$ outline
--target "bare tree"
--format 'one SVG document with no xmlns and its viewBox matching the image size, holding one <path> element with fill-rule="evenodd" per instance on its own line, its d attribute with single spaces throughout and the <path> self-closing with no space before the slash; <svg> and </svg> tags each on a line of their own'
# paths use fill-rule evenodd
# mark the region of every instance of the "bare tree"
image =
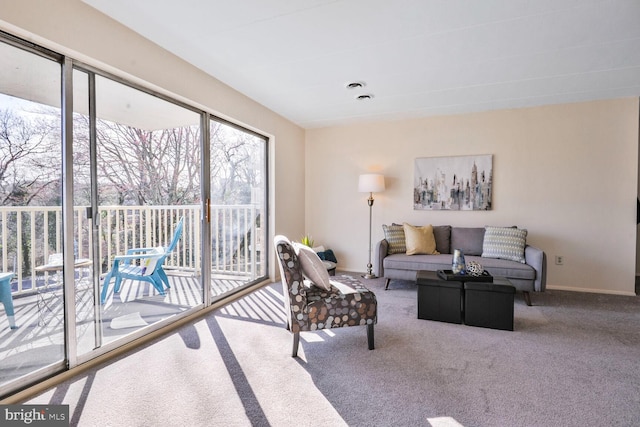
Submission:
<svg viewBox="0 0 640 427">
<path fill-rule="evenodd" d="M 170 205 L 195 204 L 200 201 L 200 176 L 201 158 L 199 125 L 155 130 L 147 130 L 99 119 L 96 124 L 99 204 L 134 205 Z M 59 206 L 61 202 L 61 189 L 62 159 L 59 110 L 36 106 L 41 111 L 0 110 L 0 198 L 4 205 L 24 206 L 37 204 Z M 247 204 L 252 202 L 252 188 L 262 186 L 264 151 L 263 141 L 250 134 L 221 123 L 212 122 L 210 135 L 212 200 L 214 204 Z M 89 204 L 91 199 L 90 134 L 90 122 L 87 116 L 74 114 L 73 166 L 74 172 L 74 205 Z M 30 245 L 26 234 L 23 238 L 23 259 L 28 270 Z M 244 233 L 248 230 L 239 230 L 223 232 Z"/>
<path fill-rule="evenodd" d="M 211 158 L 212 200 L 218 204 L 247 204 L 251 202 L 251 189 L 261 184 L 261 179 L 264 168 L 262 150 L 262 139 L 258 141 L 256 137 L 248 133 L 233 129 L 221 124 L 215 124 L 215 132 L 211 131 Z"/>
<path fill-rule="evenodd" d="M 150 131 L 105 121 L 98 121 L 98 166 L 100 174 L 102 194 L 111 194 L 113 203 L 147 205 L 194 204 L 200 200 L 200 133 L 198 127 L 183 127 Z M 218 204 L 245 204 L 251 202 L 251 188 L 261 185 L 264 157 L 261 152 L 260 142 L 252 135 L 215 122 L 211 127 L 211 151 L 210 172 L 212 184 L 212 202 Z"/>
<path fill-rule="evenodd" d="M 13 109 L 1 109 L 0 114 L 0 199 L 5 206 L 51 205 L 60 204 L 61 167 L 61 158 L 59 128 L 60 119 L 56 111 L 43 109 L 33 112 L 23 112 Z M 34 242 L 31 241 L 30 228 L 32 217 L 16 212 L 9 220 L 6 226 L 10 231 L 7 241 L 9 246 L 8 251 L 11 257 L 20 251 L 23 271 L 29 271 L 31 264 L 31 255 Z M 17 248 L 17 237 L 18 223 L 22 225 L 21 245 Z M 43 228 L 43 217 L 36 217 L 34 226 L 38 229 Z M 36 256 L 42 255 L 42 248 L 36 248 Z"/>
<path fill-rule="evenodd" d="M 59 193 L 46 190 L 60 190 L 60 171 L 61 157 L 59 133 L 55 129 L 56 117 L 46 114 L 41 114 L 30 120 L 9 109 L 2 109 L 0 113 L 0 196 L 3 205 L 27 206 L 34 203 L 43 204 L 49 204 L 52 198 L 59 200 Z M 57 129 L 59 129 L 59 114 L 57 120 Z"/>
<path fill-rule="evenodd" d="M 117 194 L 119 204 L 157 205 L 186 204 L 194 203 L 199 197 L 200 156 L 199 143 L 199 129 L 195 127 L 187 127 L 150 131 L 104 121 L 100 121 L 98 127 L 98 165 L 101 181 L 112 187 Z"/>
</svg>

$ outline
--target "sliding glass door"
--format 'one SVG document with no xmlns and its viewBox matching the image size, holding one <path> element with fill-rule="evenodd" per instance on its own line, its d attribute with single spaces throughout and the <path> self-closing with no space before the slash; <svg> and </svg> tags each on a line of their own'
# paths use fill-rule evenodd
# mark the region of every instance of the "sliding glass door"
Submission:
<svg viewBox="0 0 640 427">
<path fill-rule="evenodd" d="M 83 354 L 130 335 L 203 303 L 203 288 L 201 280 L 200 246 L 201 210 L 200 172 L 201 168 L 200 114 L 112 79 L 87 71 L 75 71 L 74 78 L 75 94 L 87 94 L 86 102 L 78 98 L 74 142 L 74 195 L 75 229 L 83 241 L 73 243 L 79 248 L 76 260 L 76 309 L 78 350 Z"/>
<path fill-rule="evenodd" d="M 0 34 L 0 290 L 0 396 L 77 365 L 142 336 L 267 278 L 267 138 L 205 112 L 73 60 Z"/>
<path fill-rule="evenodd" d="M 64 297 L 62 263 L 54 262 L 62 252 L 62 175 L 61 112 L 60 94 L 62 69 L 60 59 L 42 52 L 28 50 L 0 41 L 0 296 L 3 307 L 0 311 L 0 386 L 12 381 L 19 385 L 35 378 L 46 375 L 63 364 L 65 356 L 65 338 L 63 302 Z"/>
<path fill-rule="evenodd" d="M 263 279 L 267 276 L 266 264 L 267 248 L 266 194 L 267 174 L 266 161 L 267 139 L 262 136 L 220 120 L 212 119 L 209 126 L 210 168 L 210 202 L 209 211 L 212 255 L 211 260 L 211 292 L 212 300 L 219 299 L 247 285 Z"/>
</svg>

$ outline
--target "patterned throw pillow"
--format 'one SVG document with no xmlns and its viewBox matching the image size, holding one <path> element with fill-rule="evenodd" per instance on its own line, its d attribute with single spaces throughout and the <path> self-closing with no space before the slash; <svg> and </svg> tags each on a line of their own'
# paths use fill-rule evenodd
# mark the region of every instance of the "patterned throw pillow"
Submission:
<svg viewBox="0 0 640 427">
<path fill-rule="evenodd" d="M 486 227 L 484 236 L 482 257 L 505 259 L 525 263 L 524 251 L 526 243 L 527 230 L 507 227 Z"/>
<path fill-rule="evenodd" d="M 406 245 L 404 229 L 402 225 L 383 225 L 383 229 L 385 237 L 388 243 L 388 247 L 387 254 L 389 255 L 397 253 L 406 253 Z"/>
</svg>

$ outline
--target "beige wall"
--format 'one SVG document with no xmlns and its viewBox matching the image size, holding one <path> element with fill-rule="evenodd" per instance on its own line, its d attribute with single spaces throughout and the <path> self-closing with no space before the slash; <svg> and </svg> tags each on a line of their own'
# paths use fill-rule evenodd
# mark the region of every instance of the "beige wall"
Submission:
<svg viewBox="0 0 640 427">
<path fill-rule="evenodd" d="M 117 75 L 170 95 L 271 137 L 270 185 L 272 192 L 270 198 L 272 218 L 271 231 L 291 235 L 301 235 L 304 230 L 304 204 L 297 201 L 304 200 L 304 130 L 157 46 L 78 0 L 0 0 L 0 29 Z"/>
<path fill-rule="evenodd" d="M 636 257 L 636 201 L 638 174 L 638 99 L 615 100 L 471 114 L 308 130 L 306 138 L 306 229 L 318 242 L 335 250 L 342 270 L 365 271 L 368 254 L 368 195 L 357 192 L 358 174 L 374 171 L 386 175 L 387 190 L 375 196 L 373 215 L 373 242 L 383 238 L 381 224 L 405 221 L 414 224 L 449 224 L 461 226 L 516 225 L 529 230 L 528 242 L 545 250 L 548 256 L 548 287 L 553 288 L 633 295 Z M 493 153 L 494 181 L 493 210 L 480 212 L 414 211 L 412 205 L 413 168 L 415 157 L 471 155 Z M 564 255 L 565 265 L 557 266 L 554 262 L 554 255 Z"/>
</svg>

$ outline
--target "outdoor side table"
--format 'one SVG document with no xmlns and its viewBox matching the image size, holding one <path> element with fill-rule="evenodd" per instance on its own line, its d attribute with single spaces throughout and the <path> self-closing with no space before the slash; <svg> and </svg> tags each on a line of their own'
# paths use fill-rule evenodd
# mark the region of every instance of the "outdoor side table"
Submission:
<svg viewBox="0 0 640 427">
<path fill-rule="evenodd" d="M 51 301 L 59 300 L 62 297 L 55 292 L 60 292 L 64 285 L 63 280 L 63 275 L 64 265 L 62 261 L 62 254 L 50 254 L 48 263 L 34 268 L 37 273 L 51 273 L 56 276 L 55 280 L 57 289 L 54 291 L 49 291 L 49 284 L 45 283 L 42 290 L 37 291 L 37 303 L 39 315 L 39 320 L 38 324 L 42 326 L 46 324 L 43 312 L 46 310 L 53 312 Z M 74 271 L 88 268 L 92 265 L 92 261 L 86 258 L 74 259 Z M 76 291 L 79 289 L 78 284 L 83 279 L 82 272 L 80 278 L 76 283 Z M 80 297 L 78 292 L 76 292 L 76 304 L 78 303 Z M 44 298 L 46 293 L 50 294 L 51 298 Z"/>
</svg>

